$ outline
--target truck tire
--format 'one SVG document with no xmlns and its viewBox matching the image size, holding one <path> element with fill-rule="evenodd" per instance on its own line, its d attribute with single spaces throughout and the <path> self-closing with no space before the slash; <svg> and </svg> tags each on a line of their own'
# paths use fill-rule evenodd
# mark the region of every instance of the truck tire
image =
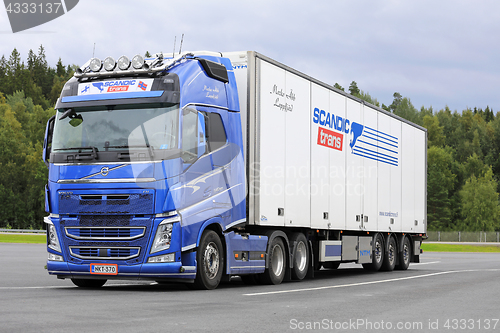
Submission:
<svg viewBox="0 0 500 333">
<path fill-rule="evenodd" d="M 197 262 L 197 271 L 194 286 L 197 289 L 203 289 L 208 290 L 217 288 L 221 280 L 224 266 L 224 253 L 222 243 L 217 233 L 211 230 L 207 230 L 203 233 L 196 256 Z"/>
<path fill-rule="evenodd" d="M 373 237 L 372 244 L 372 263 L 362 264 L 364 269 L 375 271 L 379 271 L 382 266 L 382 264 L 384 260 L 384 243 L 382 235 L 378 233 Z"/>
<path fill-rule="evenodd" d="M 283 281 L 285 274 L 287 260 L 286 259 L 286 254 L 285 247 L 283 241 L 280 237 L 275 237 L 272 241 L 268 255 L 268 268 L 266 268 L 263 274 L 262 279 L 265 284 L 272 284 L 276 285 L 281 283 Z"/>
<path fill-rule="evenodd" d="M 397 244 L 395 239 L 394 236 L 390 235 L 388 239 L 383 262 L 382 266 L 382 270 L 386 271 L 390 271 L 394 270 L 396 263 L 396 257 L 398 253 L 397 248 Z"/>
<path fill-rule="evenodd" d="M 293 247 L 293 251 L 292 256 L 293 260 L 292 279 L 297 280 L 303 280 L 306 276 L 308 271 L 309 265 L 310 256 L 307 239 L 303 233 L 294 233 L 290 239 L 290 243 Z"/>
<path fill-rule="evenodd" d="M 398 264 L 396 265 L 396 269 L 399 270 L 407 270 L 410 264 L 411 252 L 411 244 L 409 238 L 405 236 L 403 239 L 402 251 L 398 253 Z"/>
<path fill-rule="evenodd" d="M 99 288 L 103 286 L 107 281 L 108 280 L 94 279 L 76 279 L 72 278 L 71 281 L 77 286 L 83 288 Z"/>
</svg>

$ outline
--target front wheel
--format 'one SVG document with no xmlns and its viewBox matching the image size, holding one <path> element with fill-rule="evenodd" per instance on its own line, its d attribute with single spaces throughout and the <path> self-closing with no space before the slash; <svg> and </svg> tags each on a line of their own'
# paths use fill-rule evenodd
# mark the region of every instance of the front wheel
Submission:
<svg viewBox="0 0 500 333">
<path fill-rule="evenodd" d="M 107 281 L 108 280 L 94 279 L 73 279 L 72 277 L 71 281 L 77 286 L 83 288 L 99 288 L 103 286 Z"/>
<path fill-rule="evenodd" d="M 217 288 L 221 280 L 224 266 L 224 257 L 222 243 L 217 233 L 211 230 L 206 230 L 202 236 L 196 257 L 197 259 L 197 272 L 194 285 L 197 289 L 204 289 L 208 290 Z"/>
<path fill-rule="evenodd" d="M 272 241 L 268 255 L 269 255 L 268 266 L 265 270 L 263 276 L 263 282 L 267 284 L 272 284 L 276 285 L 281 283 L 284 279 L 286 266 L 286 253 L 284 244 L 282 239 L 276 236 Z"/>
</svg>

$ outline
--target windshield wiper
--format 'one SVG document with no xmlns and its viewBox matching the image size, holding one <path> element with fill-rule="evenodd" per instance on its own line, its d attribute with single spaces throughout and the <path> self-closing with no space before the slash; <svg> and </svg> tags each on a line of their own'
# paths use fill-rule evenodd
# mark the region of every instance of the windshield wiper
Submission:
<svg viewBox="0 0 500 333">
<path fill-rule="evenodd" d="M 131 146 L 127 145 L 106 146 L 106 149 L 111 148 L 125 149 L 136 148 L 147 148 L 151 159 L 154 159 L 154 147 L 153 147 L 148 144 L 146 145 L 135 145 Z"/>
<path fill-rule="evenodd" d="M 76 155 L 75 159 L 79 160 L 88 159 L 97 159 L 97 156 L 98 148 L 94 146 L 88 146 L 86 147 L 79 147 L 61 148 L 55 149 L 53 150 L 59 151 L 74 150 L 78 150 L 78 153 L 81 153 L 83 149 L 84 150 L 92 150 L 92 151 L 91 155 Z"/>
</svg>

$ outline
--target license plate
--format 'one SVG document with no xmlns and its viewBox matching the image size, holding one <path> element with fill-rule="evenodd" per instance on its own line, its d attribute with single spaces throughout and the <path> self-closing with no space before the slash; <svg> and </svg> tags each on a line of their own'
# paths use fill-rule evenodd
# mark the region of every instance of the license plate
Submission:
<svg viewBox="0 0 500 333">
<path fill-rule="evenodd" d="M 111 275 L 117 275 L 118 273 L 118 269 L 116 264 L 91 264 L 90 267 L 90 273 L 92 274 Z"/>
</svg>

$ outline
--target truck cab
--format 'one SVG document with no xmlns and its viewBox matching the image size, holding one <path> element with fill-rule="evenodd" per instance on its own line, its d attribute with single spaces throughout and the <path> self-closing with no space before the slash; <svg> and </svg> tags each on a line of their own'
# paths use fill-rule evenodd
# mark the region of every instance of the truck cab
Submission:
<svg viewBox="0 0 500 333">
<path fill-rule="evenodd" d="M 49 178 L 46 190 L 46 209 L 50 214 L 45 220 L 48 233 L 48 272 L 60 278 L 70 278 L 78 286 L 97 287 L 111 278 L 193 281 L 203 288 L 211 288 L 219 282 L 224 264 L 222 250 L 223 234 L 230 228 L 245 222 L 245 179 L 239 103 L 231 62 L 217 54 L 205 52 L 196 55 L 189 53 L 172 58 L 159 53 L 152 59 L 122 57 L 116 61 L 111 56 L 102 61 L 94 57 L 66 83 L 56 105 L 56 115 L 48 121 L 44 149 L 44 159 L 49 169 Z M 197 276 L 197 249 L 208 233 L 210 241 L 202 258 L 211 274 L 205 274 L 204 280 Z"/>
</svg>

